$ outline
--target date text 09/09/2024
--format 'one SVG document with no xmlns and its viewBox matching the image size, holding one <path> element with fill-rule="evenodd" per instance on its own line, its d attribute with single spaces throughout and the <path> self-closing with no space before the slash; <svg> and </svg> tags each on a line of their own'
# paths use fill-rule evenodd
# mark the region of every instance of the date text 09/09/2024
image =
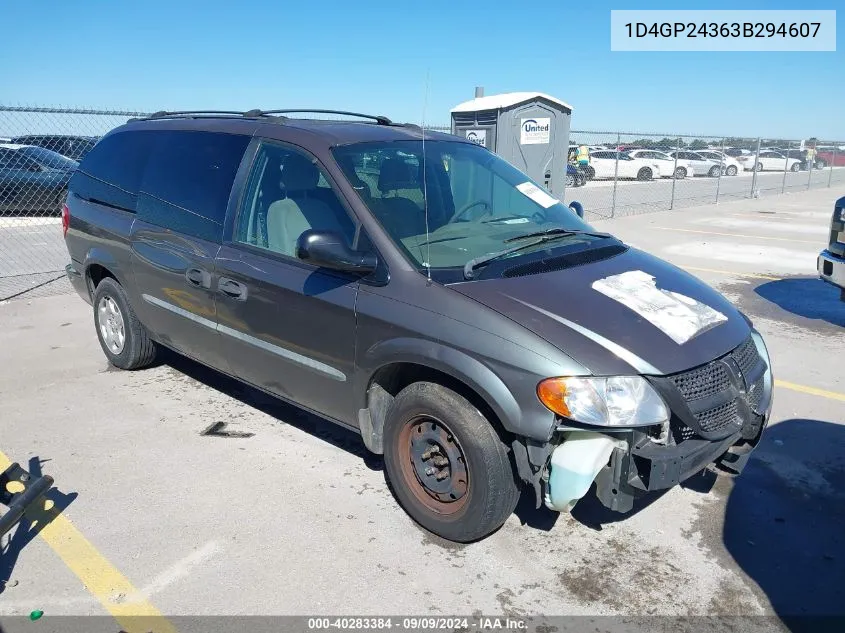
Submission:
<svg viewBox="0 0 845 633">
<path fill-rule="evenodd" d="M 785 23 L 741 22 L 724 23 L 710 22 L 697 23 L 693 22 L 669 22 L 657 23 L 629 22 L 624 25 L 627 30 L 627 37 L 632 38 L 658 37 L 667 38 L 687 37 L 692 38 L 700 37 L 707 38 L 772 38 L 776 37 L 787 38 L 815 38 L 822 23 L 818 22 Z"/>
<path fill-rule="evenodd" d="M 399 618 L 383 617 L 314 617 L 308 619 L 307 626 L 308 631 L 333 630 L 391 630 L 425 632 L 482 630 L 497 631 L 521 631 L 527 629 L 527 623 L 523 620 L 518 618 L 482 617 L 429 617 L 403 617 Z"/>
</svg>

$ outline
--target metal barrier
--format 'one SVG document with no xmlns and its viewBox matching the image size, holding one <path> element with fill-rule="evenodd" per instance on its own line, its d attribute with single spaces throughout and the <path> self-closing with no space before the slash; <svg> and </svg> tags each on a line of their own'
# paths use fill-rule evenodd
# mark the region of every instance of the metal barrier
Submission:
<svg viewBox="0 0 845 633">
<path fill-rule="evenodd" d="M 845 183 L 845 142 L 810 139 L 804 141 L 776 139 L 630 133 L 571 130 L 571 146 L 587 145 L 591 154 L 589 164 L 578 166 L 585 178 L 576 180 L 579 186 L 567 187 L 564 202 L 580 201 L 588 218 L 610 218 L 661 210 L 676 210 L 725 200 L 758 197 Z M 68 258 L 62 235 L 60 214 L 70 173 L 100 136 L 144 112 L 122 111 L 0 106 L 0 300 L 60 293 L 70 290 L 63 271 Z M 427 130 L 449 132 L 450 125 L 427 125 Z"/>
</svg>

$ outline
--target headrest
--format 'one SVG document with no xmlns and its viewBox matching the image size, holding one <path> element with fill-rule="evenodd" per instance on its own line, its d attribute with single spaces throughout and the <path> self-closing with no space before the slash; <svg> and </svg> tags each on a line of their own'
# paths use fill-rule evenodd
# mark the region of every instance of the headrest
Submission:
<svg viewBox="0 0 845 633">
<path fill-rule="evenodd" d="M 281 179 L 282 187 L 287 191 L 301 191 L 315 189 L 318 183 L 320 174 L 318 168 L 306 158 L 298 154 L 292 153 L 285 159 L 282 170 Z"/>
<path fill-rule="evenodd" d="M 410 189 L 419 188 L 419 181 L 415 176 L 415 172 L 409 164 L 403 160 L 399 159 L 387 159 L 382 162 L 378 182 L 378 187 L 381 192 L 385 192 L 400 189 Z"/>
</svg>

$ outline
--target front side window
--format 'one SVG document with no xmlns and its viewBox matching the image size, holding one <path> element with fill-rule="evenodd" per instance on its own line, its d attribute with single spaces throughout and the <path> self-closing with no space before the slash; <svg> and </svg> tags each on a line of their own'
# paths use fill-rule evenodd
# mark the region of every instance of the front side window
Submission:
<svg viewBox="0 0 845 633">
<path fill-rule="evenodd" d="M 234 241 L 265 249 L 285 256 L 296 257 L 296 243 L 304 231 L 311 229 L 331 231 L 341 234 L 351 247 L 355 226 L 324 175 L 311 158 L 300 152 L 280 145 L 263 144 L 258 152 L 251 171 L 235 229 Z"/>
<path fill-rule="evenodd" d="M 528 234 L 555 229 L 590 231 L 589 225 L 510 164 L 485 148 L 469 143 L 426 140 L 424 156 L 421 141 L 401 141 L 355 144 L 334 148 L 334 155 L 342 170 L 365 204 L 395 242 L 418 268 L 447 269 L 462 267 L 469 261 L 531 240 Z M 552 247 L 561 247 L 598 238 L 576 233 L 550 243 Z M 531 248 L 506 256 L 512 257 L 531 252 Z"/>
</svg>

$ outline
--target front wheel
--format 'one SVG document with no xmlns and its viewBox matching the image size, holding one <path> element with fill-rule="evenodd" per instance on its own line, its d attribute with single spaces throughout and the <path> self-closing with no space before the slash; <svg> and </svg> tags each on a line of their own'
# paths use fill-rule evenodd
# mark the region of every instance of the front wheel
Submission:
<svg viewBox="0 0 845 633">
<path fill-rule="evenodd" d="M 712 167 L 711 167 L 708 173 L 710 177 L 719 177 L 719 176 L 721 172 L 721 168 L 718 166 L 714 166 Z"/>
<path fill-rule="evenodd" d="M 637 174 L 637 180 L 644 181 L 648 181 L 652 179 L 653 173 L 651 169 L 644 167 L 639 170 Z"/>
<path fill-rule="evenodd" d="M 758 162 L 755 166 L 754 171 L 761 172 L 763 169 L 763 164 L 760 162 Z"/>
<path fill-rule="evenodd" d="M 576 184 L 576 180 L 575 176 L 571 174 L 567 174 L 566 177 L 565 186 L 568 187 L 574 187 Z"/>
<path fill-rule="evenodd" d="M 412 519 L 429 531 L 451 541 L 466 543 L 486 537 L 500 527 L 515 509 L 520 491 L 509 456 L 507 447 L 491 424 L 472 404 L 456 392 L 436 383 L 416 382 L 402 390 L 391 405 L 385 425 L 384 460 L 387 479 L 399 503 Z"/>
<path fill-rule="evenodd" d="M 827 166 L 825 161 L 823 160 L 818 160 L 820 161 L 816 161 L 815 166 L 816 164 L 816 169 L 823 169 Z"/>
<path fill-rule="evenodd" d="M 593 180 L 595 177 L 596 173 L 594 168 L 590 166 L 587 166 L 584 171 L 586 179 L 587 180 Z"/>
<path fill-rule="evenodd" d="M 729 166 L 728 166 L 725 173 L 729 176 L 734 176 L 736 175 L 738 171 L 736 166 L 735 165 L 731 165 Z"/>
<path fill-rule="evenodd" d="M 676 179 L 682 179 L 686 178 L 687 174 L 687 170 L 683 167 L 677 167 L 674 173 Z"/>
<path fill-rule="evenodd" d="M 796 162 L 796 163 L 793 164 L 790 169 L 792 172 L 796 172 L 800 171 L 801 168 L 801 164 Z"/>
</svg>

